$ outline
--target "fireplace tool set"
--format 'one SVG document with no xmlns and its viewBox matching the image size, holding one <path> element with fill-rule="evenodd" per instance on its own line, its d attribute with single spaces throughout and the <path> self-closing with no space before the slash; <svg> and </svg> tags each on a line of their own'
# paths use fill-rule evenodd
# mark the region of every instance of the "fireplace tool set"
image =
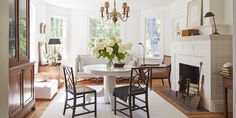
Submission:
<svg viewBox="0 0 236 118">
<path fill-rule="evenodd" d="M 202 65 L 204 63 L 200 62 L 199 74 L 197 78 L 198 78 L 198 83 L 195 83 L 190 80 L 192 79 L 181 75 L 180 74 L 180 78 L 178 83 L 179 85 L 179 91 L 176 91 L 176 97 L 180 100 L 187 104 L 193 109 L 197 109 L 199 105 L 201 96 L 203 90 L 204 76 L 203 74 L 201 77 L 201 87 L 198 86 L 200 86 L 199 82 L 200 78 Z"/>
</svg>

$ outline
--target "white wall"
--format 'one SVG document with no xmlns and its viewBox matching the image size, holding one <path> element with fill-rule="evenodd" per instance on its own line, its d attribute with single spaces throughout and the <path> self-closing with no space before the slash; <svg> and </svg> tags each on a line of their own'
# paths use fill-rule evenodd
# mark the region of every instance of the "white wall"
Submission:
<svg viewBox="0 0 236 118">
<path fill-rule="evenodd" d="M 9 56 L 9 48 L 8 43 L 9 39 L 8 34 L 9 34 L 8 27 L 8 13 L 9 9 L 8 4 L 8 0 L 1 0 L 0 3 L 0 27 L 1 25 L 0 32 L 0 51 L 1 49 L 0 53 L 1 57 L 0 64 L 0 73 L 1 77 L 0 82 L 0 91 L 1 95 L 0 100 L 0 113 L 2 118 L 7 118 L 9 117 L 8 111 L 9 113 L 8 102 L 8 97 L 9 73 L 9 68 L 8 64 Z"/>
<path fill-rule="evenodd" d="M 34 53 L 35 53 L 34 57 L 35 55 L 35 60 L 33 61 L 37 61 L 35 63 L 35 73 L 39 72 L 38 71 L 39 56 L 38 53 L 38 42 L 45 42 L 45 35 L 40 33 L 40 23 L 46 23 L 45 13 L 46 5 L 41 1 L 43 0 L 31 0 L 31 5 L 33 5 L 35 9 L 35 18 L 34 23 L 35 21 L 35 27 L 34 31 L 35 35 L 35 39 L 30 39 L 35 41 L 33 45 L 30 45 L 30 47 L 34 47 L 35 48 Z M 31 18 L 30 20 L 32 20 Z M 33 43 L 32 41 L 31 43 Z M 30 51 L 32 51 L 31 49 Z M 32 58 L 32 55 L 31 56 Z"/>
<path fill-rule="evenodd" d="M 133 45 L 132 49 L 130 53 L 134 55 L 135 56 L 140 57 L 142 52 L 140 51 L 139 51 L 141 47 L 138 44 L 140 41 L 142 37 L 139 36 L 141 36 L 140 27 L 141 29 L 140 18 L 141 16 L 140 11 L 131 11 L 130 14 L 130 16 L 128 20 L 126 21 L 125 26 L 125 35 L 124 33 L 125 41 L 127 42 L 131 42 Z"/>
<path fill-rule="evenodd" d="M 70 13 L 70 18 L 71 16 L 70 22 L 71 26 L 70 24 L 70 48 L 71 57 L 73 57 L 79 54 L 88 54 L 87 42 L 89 39 L 89 18 L 100 18 L 100 13 L 96 10 L 92 11 L 84 10 L 71 10 Z M 138 11 L 132 11 L 131 10 L 129 19 L 124 23 L 122 25 L 123 29 L 121 38 L 126 42 L 131 42 L 133 43 L 133 47 L 131 51 L 131 55 L 132 54 L 139 57 L 140 53 L 138 44 L 140 40 L 140 12 Z"/>
<path fill-rule="evenodd" d="M 70 45 L 71 45 L 70 50 L 71 54 L 74 54 L 70 57 L 77 56 L 79 54 L 86 54 L 87 52 L 87 48 L 88 32 L 89 28 L 88 27 L 88 21 L 89 19 L 87 15 L 89 14 L 93 14 L 94 13 L 83 11 L 85 10 L 71 10 L 70 15 L 71 19 L 70 20 L 70 36 L 71 40 Z"/>
<path fill-rule="evenodd" d="M 234 0 L 233 5 L 234 10 L 232 11 L 234 11 L 233 14 L 233 19 L 234 23 L 233 24 L 234 31 L 233 35 L 234 33 L 233 38 L 234 36 L 233 43 L 233 61 L 234 59 L 233 64 L 234 71 L 233 74 L 233 81 L 234 79 L 233 83 L 233 87 L 234 85 L 233 90 L 233 101 L 234 99 L 233 104 L 233 111 L 234 115 L 233 113 L 233 118 L 236 118 L 236 100 L 235 102 L 236 98 L 236 80 L 235 82 L 236 74 L 236 47 L 235 49 L 236 45 L 236 1 Z"/>
<path fill-rule="evenodd" d="M 223 16 L 224 20 L 223 18 L 223 24 L 228 24 L 232 25 L 233 23 L 233 15 L 232 15 L 234 10 L 233 9 L 233 5 L 232 5 L 234 0 L 224 0 L 224 9 Z"/>
</svg>

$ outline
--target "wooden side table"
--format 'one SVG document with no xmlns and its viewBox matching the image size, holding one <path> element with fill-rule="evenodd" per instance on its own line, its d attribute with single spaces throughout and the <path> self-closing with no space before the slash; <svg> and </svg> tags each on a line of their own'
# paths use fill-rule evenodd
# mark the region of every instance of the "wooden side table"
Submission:
<svg viewBox="0 0 236 118">
<path fill-rule="evenodd" d="M 228 118 L 228 89 L 233 89 L 233 81 L 232 76 L 227 76 L 221 75 L 223 79 L 223 83 L 224 91 L 223 90 L 224 96 L 224 118 Z"/>
<path fill-rule="evenodd" d="M 62 86 L 60 72 L 60 66 L 61 64 L 60 63 L 56 65 L 49 65 L 43 66 L 39 66 L 39 73 L 43 72 L 47 74 L 49 80 L 50 79 L 54 79 L 58 80 L 58 88 Z"/>
</svg>

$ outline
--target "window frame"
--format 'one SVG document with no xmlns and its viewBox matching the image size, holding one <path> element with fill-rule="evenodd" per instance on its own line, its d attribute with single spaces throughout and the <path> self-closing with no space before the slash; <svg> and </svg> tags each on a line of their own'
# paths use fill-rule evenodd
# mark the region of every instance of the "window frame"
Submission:
<svg viewBox="0 0 236 118">
<path fill-rule="evenodd" d="M 50 38 L 59 38 L 61 42 L 60 48 L 59 48 L 60 50 L 59 51 L 63 58 L 66 58 L 66 46 L 67 32 L 68 28 L 67 27 L 67 17 L 63 16 L 56 15 L 52 15 L 52 17 L 51 15 L 49 19 L 50 23 L 49 30 L 50 34 Z M 54 28 L 54 29 L 58 28 L 63 31 L 61 32 L 63 33 L 62 37 L 53 37 L 52 28 Z M 52 18 L 60 19 L 59 20 L 60 23 L 61 18 L 63 22 L 62 24 L 64 25 L 61 27 L 60 28 L 61 22 L 60 24 L 59 22 L 59 27 L 52 27 Z M 51 52 L 51 48 L 53 47 L 48 47 L 50 54 Z M 57 49 L 58 51 L 58 46 Z M 59 32 L 60 34 L 60 31 Z"/>
<path fill-rule="evenodd" d="M 145 51 L 145 58 L 148 59 L 154 60 L 158 59 L 162 59 L 163 58 L 164 50 L 165 50 L 164 47 L 164 20 L 162 16 L 154 16 L 152 17 L 144 17 L 143 22 L 143 29 L 144 27 L 143 34 L 143 39 Z M 146 26 L 147 22 L 146 24 L 147 19 L 153 19 L 151 18 L 160 19 L 160 36 L 158 37 L 148 37 L 146 36 L 147 32 L 147 24 Z M 148 56 L 146 52 L 147 50 L 147 45 L 146 47 L 147 42 L 145 41 L 149 38 L 160 38 L 160 40 L 159 44 L 160 48 L 159 53 L 160 51 L 160 55 L 159 57 L 149 56 Z"/>
<path fill-rule="evenodd" d="M 53 38 L 58 38 L 62 39 L 60 38 L 65 39 L 67 37 L 66 34 L 67 27 L 66 24 L 67 20 L 66 17 L 62 16 L 50 16 L 50 37 Z M 52 24 L 51 19 L 54 18 L 61 20 L 62 18 L 63 22 L 63 28 L 62 26 L 61 28 L 59 23 L 59 27 L 53 27 L 54 29 L 59 28 L 60 30 L 63 29 L 63 33 L 62 37 L 53 37 L 52 34 L 53 36 L 52 31 Z"/>
<path fill-rule="evenodd" d="M 120 38 L 123 40 L 121 41 L 126 41 L 126 32 L 125 34 L 126 28 L 126 22 L 120 21 L 121 25 L 120 23 Z M 86 44 L 87 45 L 88 45 L 88 43 L 90 39 L 91 38 L 95 38 L 97 37 L 90 37 L 90 19 L 94 19 L 101 20 L 101 18 L 99 17 L 88 17 L 87 20 L 87 25 L 88 29 L 86 30 L 88 30 Z M 86 54 L 90 54 L 90 49 L 87 47 L 89 46 L 87 46 L 86 47 Z"/>
</svg>

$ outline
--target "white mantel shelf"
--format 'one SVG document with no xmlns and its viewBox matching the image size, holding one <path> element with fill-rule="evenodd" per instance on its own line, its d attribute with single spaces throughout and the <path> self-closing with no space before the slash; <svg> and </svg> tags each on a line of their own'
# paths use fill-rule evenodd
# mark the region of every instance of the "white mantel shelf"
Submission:
<svg viewBox="0 0 236 118">
<path fill-rule="evenodd" d="M 177 37 L 177 40 L 175 41 L 179 42 L 180 40 L 180 42 L 185 41 L 192 41 L 207 40 L 212 40 L 210 39 L 217 40 L 223 40 L 219 37 L 223 37 L 221 38 L 226 37 L 232 37 L 232 35 L 225 34 L 221 35 L 215 35 L 211 34 L 213 35 L 201 35 L 189 36 L 181 37 Z M 210 37 L 211 38 L 206 38 L 206 37 Z"/>
<path fill-rule="evenodd" d="M 173 91 L 174 90 L 178 90 L 179 84 L 178 86 L 179 76 L 179 63 L 182 63 L 190 65 L 199 67 L 200 66 L 200 62 L 203 62 L 202 70 L 201 74 L 204 75 L 204 80 L 203 89 L 204 91 L 202 101 L 200 104 L 210 111 L 213 112 L 222 112 L 223 110 L 223 86 L 221 77 L 216 74 L 225 62 L 232 62 L 232 35 L 199 35 L 197 36 L 179 37 L 171 44 L 172 60 L 171 82 Z M 229 100 L 229 103 L 232 104 L 232 100 Z M 200 81 L 201 83 L 201 79 L 200 77 Z"/>
</svg>

